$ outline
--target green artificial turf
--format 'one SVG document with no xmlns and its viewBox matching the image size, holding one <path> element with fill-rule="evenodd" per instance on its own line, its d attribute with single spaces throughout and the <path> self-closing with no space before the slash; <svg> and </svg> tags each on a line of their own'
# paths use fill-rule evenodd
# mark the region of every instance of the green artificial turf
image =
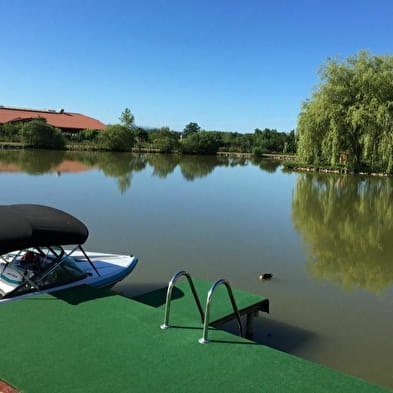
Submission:
<svg viewBox="0 0 393 393">
<path fill-rule="evenodd" d="M 308 393 L 327 393 L 338 392 L 349 393 L 388 392 L 388 390 L 278 351 L 213 328 L 209 331 L 210 344 L 199 344 L 198 340 L 202 334 L 201 328 L 189 326 L 187 317 L 175 316 L 181 328 L 161 330 L 163 311 L 106 291 L 87 287 L 80 287 L 50 295 L 42 295 L 0 305 L 1 328 L 0 343 L 0 377 L 23 393 L 65 393 L 180 392 L 251 392 L 286 393 L 291 392 Z"/>
</svg>

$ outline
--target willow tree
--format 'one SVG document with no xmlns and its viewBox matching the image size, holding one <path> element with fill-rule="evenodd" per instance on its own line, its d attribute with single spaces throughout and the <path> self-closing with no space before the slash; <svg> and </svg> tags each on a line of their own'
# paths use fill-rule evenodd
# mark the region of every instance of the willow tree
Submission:
<svg viewBox="0 0 393 393">
<path fill-rule="evenodd" d="M 302 162 L 317 164 L 323 163 L 334 165 L 340 163 L 340 156 L 343 152 L 347 158 L 347 165 L 356 170 L 363 166 L 391 173 L 393 169 L 393 56 L 371 56 L 367 51 L 362 51 L 355 55 L 344 60 L 338 59 L 329 59 L 319 70 L 321 82 L 314 90 L 310 99 L 304 102 L 298 120 L 297 132 L 298 136 L 298 157 Z"/>
</svg>

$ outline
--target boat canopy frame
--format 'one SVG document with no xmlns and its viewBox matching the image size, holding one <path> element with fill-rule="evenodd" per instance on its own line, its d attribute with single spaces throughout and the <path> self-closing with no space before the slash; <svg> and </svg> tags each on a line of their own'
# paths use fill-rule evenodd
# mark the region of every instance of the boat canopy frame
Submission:
<svg viewBox="0 0 393 393">
<path fill-rule="evenodd" d="M 21 252 L 34 249 L 43 257 L 48 256 L 41 250 L 44 248 L 50 251 L 54 257 L 53 261 L 46 272 L 40 279 L 41 280 L 52 272 L 68 257 L 78 249 L 80 250 L 96 274 L 100 276 L 99 272 L 84 250 L 82 246 L 88 238 L 89 232 L 85 224 L 75 217 L 61 210 L 44 205 L 34 204 L 14 204 L 12 205 L 0 205 L 0 256 L 7 266 L 20 256 Z M 7 297 L 18 290 L 23 286 L 28 284 L 36 290 L 41 290 L 36 283 L 24 274 L 22 274 L 24 281 L 5 296 Z M 63 247 L 65 245 L 76 245 L 70 252 L 66 252 Z M 12 255 L 11 260 L 4 257 L 4 255 Z M 53 248 L 60 248 L 60 253 L 57 253 Z"/>
<path fill-rule="evenodd" d="M 78 244 L 69 252 L 65 251 L 63 247 L 58 245 L 45 247 L 54 256 L 53 260 L 49 265 L 46 271 L 38 278 L 38 282 L 43 280 L 53 272 L 68 258 L 77 250 L 79 249 L 97 275 L 101 276 L 98 270 L 85 251 L 82 246 Z M 21 250 L 15 253 L 9 253 L 8 256 L 12 256 L 12 258 L 7 260 L 2 254 L 1 257 L 4 262 L 3 272 L 6 267 L 10 265 L 19 258 L 22 253 L 29 251 L 36 250 L 39 255 L 44 258 L 48 258 L 48 253 L 46 253 L 41 249 L 44 247 L 30 247 L 29 249 Z M 2 298 L 6 298 L 13 297 L 14 293 L 18 292 L 21 288 L 27 284 L 29 284 L 33 291 L 39 291 L 43 289 L 35 281 L 19 270 L 18 271 L 25 280 L 11 291 L 5 294 Z M 54 249 L 55 247 L 60 249 L 60 252 L 56 252 Z"/>
</svg>

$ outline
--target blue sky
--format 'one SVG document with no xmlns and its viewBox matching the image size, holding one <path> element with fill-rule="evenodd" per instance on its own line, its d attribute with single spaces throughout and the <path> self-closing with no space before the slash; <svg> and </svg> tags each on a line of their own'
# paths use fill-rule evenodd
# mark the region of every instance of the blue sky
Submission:
<svg viewBox="0 0 393 393">
<path fill-rule="evenodd" d="M 84 113 L 107 123 L 116 123 L 124 107 L 130 107 L 138 125 L 157 127 L 164 126 L 181 131 L 188 122 L 197 122 L 203 129 L 253 132 L 255 128 L 274 128 L 287 132 L 295 128 L 302 101 L 311 96 L 312 89 L 319 81 L 317 70 L 327 57 L 338 55 L 346 57 L 366 48 L 373 54 L 392 54 L 393 36 L 393 1 L 389 0 L 333 0 L 263 1 L 201 0 L 197 1 L 181 0 L 66 0 L 0 0 L 0 30 L 2 55 L 0 62 L 0 105 L 56 109 Z"/>
</svg>

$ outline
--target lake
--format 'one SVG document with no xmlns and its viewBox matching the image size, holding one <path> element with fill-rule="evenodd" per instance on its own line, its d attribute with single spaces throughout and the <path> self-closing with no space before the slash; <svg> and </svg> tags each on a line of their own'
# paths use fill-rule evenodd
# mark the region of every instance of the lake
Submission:
<svg viewBox="0 0 393 393">
<path fill-rule="evenodd" d="M 212 156 L 136 155 L 124 153 L 0 150 L 0 164 L 1 204 L 22 203 L 38 203 L 60 208 L 80 218 L 89 227 L 90 235 L 86 249 L 139 255 L 140 261 L 134 272 L 114 289 L 129 296 L 164 286 L 176 271 L 186 269 L 192 276 L 213 281 L 225 277 L 233 287 L 265 296 L 270 299 L 271 311 L 270 315 L 260 315 L 255 324 L 254 338 L 257 342 L 393 389 L 393 375 L 391 361 L 393 354 L 393 179 L 356 176 L 286 172 L 277 161 Z M 273 273 L 273 280 L 261 281 L 258 277 L 263 273 Z M 229 324 L 225 328 L 236 333 L 236 325 Z"/>
</svg>

